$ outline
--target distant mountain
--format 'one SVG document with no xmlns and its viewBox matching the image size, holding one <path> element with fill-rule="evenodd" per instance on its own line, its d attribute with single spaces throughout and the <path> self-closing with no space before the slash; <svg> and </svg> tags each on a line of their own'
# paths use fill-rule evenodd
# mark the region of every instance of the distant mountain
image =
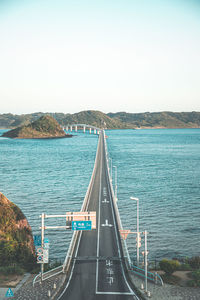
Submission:
<svg viewBox="0 0 200 300">
<path fill-rule="evenodd" d="M 71 137 L 71 135 L 66 135 L 66 134 L 57 121 L 52 117 L 48 115 L 41 117 L 37 120 L 27 125 L 25 125 L 18 127 L 17 128 L 4 133 L 3 135 L 4 137 L 15 138 L 32 139 L 37 138 L 54 138 L 67 137 Z"/>
<path fill-rule="evenodd" d="M 34 267 L 36 262 L 35 255 L 35 250 L 33 240 L 32 231 L 30 226 L 26 218 L 20 208 L 10 201 L 0 192 L 0 267 L 12 265 L 16 264 L 23 268 L 23 269 L 30 270 Z"/>
<path fill-rule="evenodd" d="M 200 112 L 182 112 L 178 113 L 170 112 L 164 112 L 148 113 L 150 112 L 142 113 L 133 113 L 120 112 L 116 113 L 109 113 L 108 116 L 112 118 L 121 122 L 130 128 L 200 128 Z"/>
<path fill-rule="evenodd" d="M 1 114 L 0 117 L 0 128 L 15 128 L 18 126 L 26 125 L 36 120 L 42 116 L 49 115 L 57 120 L 61 126 L 65 126 L 74 123 L 80 123 L 92 125 L 98 127 L 105 127 L 109 129 L 144 128 L 200 128 L 200 112 L 182 112 L 178 113 L 170 112 L 161 112 L 151 113 L 147 112 L 143 113 L 128 113 L 124 112 L 112 113 L 105 114 L 102 112 L 93 110 L 89 110 L 73 114 L 55 113 L 42 113 L 42 112 L 30 114 L 23 115 Z"/>
</svg>

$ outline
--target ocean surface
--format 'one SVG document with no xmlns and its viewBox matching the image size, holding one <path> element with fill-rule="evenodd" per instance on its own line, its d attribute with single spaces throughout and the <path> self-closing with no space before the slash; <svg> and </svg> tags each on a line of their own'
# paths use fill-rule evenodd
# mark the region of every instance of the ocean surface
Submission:
<svg viewBox="0 0 200 300">
<path fill-rule="evenodd" d="M 136 232 L 136 201 L 130 200 L 131 196 L 139 198 L 140 210 L 140 231 L 149 231 L 148 238 L 149 260 L 160 259 L 164 257 L 173 258 L 200 255 L 200 129 L 150 129 L 146 130 L 106 130 L 109 155 L 117 169 L 118 205 L 122 222 L 124 229 L 130 229 Z M 64 214 L 68 211 L 79 211 L 89 183 L 93 168 L 98 140 L 98 136 L 87 134 L 79 133 L 70 139 L 36 140 L 16 140 L 0 137 L 0 191 L 10 200 L 19 206 L 27 217 L 35 236 L 40 233 L 41 213 L 50 214 Z M 63 260 L 66 254 L 72 234 L 72 231 L 61 230 L 46 230 L 44 235 L 50 239 L 50 260 L 56 259 Z M 135 235 L 131 234 L 126 238 L 131 257 L 136 257 L 136 244 Z M 65 225 L 65 218 L 58 219 L 45 219 L 45 225 Z M 142 235 L 142 245 L 140 250 L 143 251 L 144 245 L 144 239 Z M 113 182 L 115 182 L 115 173 L 113 169 Z M 6 130 L 0 130 L 1 135 Z"/>
</svg>

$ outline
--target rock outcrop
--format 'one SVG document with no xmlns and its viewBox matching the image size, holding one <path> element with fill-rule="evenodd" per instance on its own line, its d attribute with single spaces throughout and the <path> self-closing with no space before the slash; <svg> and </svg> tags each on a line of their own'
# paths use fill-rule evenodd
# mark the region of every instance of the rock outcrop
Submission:
<svg viewBox="0 0 200 300">
<path fill-rule="evenodd" d="M 12 202 L 7 199 L 1 192 L 0 194 L 0 266 L 18 264 L 25 269 L 30 270 L 34 266 L 35 262 L 35 251 L 33 239 L 32 232 L 31 228 L 25 216 L 19 207 Z"/>
</svg>

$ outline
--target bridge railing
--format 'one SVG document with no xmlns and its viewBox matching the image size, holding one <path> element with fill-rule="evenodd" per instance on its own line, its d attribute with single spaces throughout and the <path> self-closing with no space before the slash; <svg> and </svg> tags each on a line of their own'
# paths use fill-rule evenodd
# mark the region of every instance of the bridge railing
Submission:
<svg viewBox="0 0 200 300">
<path fill-rule="evenodd" d="M 153 273 L 148 271 L 147 274 L 147 278 L 148 280 L 153 282 L 157 284 L 162 286 L 163 285 L 163 281 L 159 274 L 157 272 Z M 140 277 L 145 277 L 145 270 L 134 265 L 132 265 L 130 271 Z"/>
<path fill-rule="evenodd" d="M 81 232 L 77 231 L 74 231 L 70 244 L 68 250 L 65 260 L 63 264 L 63 272 L 67 273 L 70 267 L 73 255 L 73 254 L 75 251 L 77 244 L 78 238 L 80 238 Z M 86 211 L 88 207 L 88 201 L 91 190 L 93 184 L 95 172 L 96 172 L 97 164 L 97 159 L 100 145 L 98 141 L 98 144 L 96 154 L 95 163 L 93 169 L 92 175 L 90 181 L 81 209 L 81 211 Z"/>
<path fill-rule="evenodd" d="M 124 262 L 128 263 L 127 266 L 130 271 L 137 275 L 141 277 L 145 277 L 145 270 L 133 265 L 132 265 L 126 242 L 125 240 L 122 240 L 122 245 L 124 256 L 124 257 L 128 259 Z M 157 272 L 153 273 L 152 273 L 148 271 L 147 273 L 148 275 L 147 279 L 157 284 L 163 285 L 163 281 L 159 274 Z M 113 201 L 119 230 L 123 229 L 121 220 L 118 208 L 117 203 L 116 201 Z M 107 170 L 109 170 L 109 166 L 108 159 L 109 161 L 108 154 L 107 145 L 105 137 L 105 131 L 104 133 L 104 139 L 106 155 Z M 115 199 L 115 196 L 112 183 L 112 180 L 110 176 L 110 173 L 108 172 L 109 181 L 112 195 L 112 198 Z"/>
</svg>

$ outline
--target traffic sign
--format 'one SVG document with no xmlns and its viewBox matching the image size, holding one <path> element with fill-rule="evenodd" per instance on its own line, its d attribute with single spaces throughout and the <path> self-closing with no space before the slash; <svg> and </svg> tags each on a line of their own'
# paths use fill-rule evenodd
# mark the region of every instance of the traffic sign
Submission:
<svg viewBox="0 0 200 300">
<path fill-rule="evenodd" d="M 37 263 L 43 263 L 43 254 L 41 254 L 37 256 Z"/>
<path fill-rule="evenodd" d="M 12 288 L 9 288 L 6 293 L 5 297 L 8 297 L 6 298 L 10 297 L 14 297 L 14 295 L 11 289 Z"/>
<path fill-rule="evenodd" d="M 72 221 L 72 230 L 91 230 L 92 228 L 92 221 Z"/>
<path fill-rule="evenodd" d="M 125 239 L 127 238 L 129 233 L 131 233 L 131 230 L 120 230 L 120 233 L 123 240 L 127 240 Z"/>
<path fill-rule="evenodd" d="M 34 235 L 33 239 L 34 237 L 34 244 L 36 247 L 40 246 L 41 248 L 41 235 Z"/>
<path fill-rule="evenodd" d="M 49 243 L 49 238 L 47 237 L 44 238 L 44 243 Z"/>
<path fill-rule="evenodd" d="M 39 247 L 41 248 L 37 248 L 37 254 L 40 255 L 38 254 L 43 254 L 43 248 Z"/>
<path fill-rule="evenodd" d="M 49 249 L 49 238 L 45 237 L 47 238 L 44 238 L 44 249 Z"/>
<path fill-rule="evenodd" d="M 96 211 L 88 211 L 84 212 L 80 211 L 82 212 L 67 212 L 66 215 L 67 226 L 69 223 L 70 227 L 72 225 L 71 222 L 74 221 L 92 221 L 92 229 L 96 229 Z"/>
<path fill-rule="evenodd" d="M 48 263 L 49 261 L 49 250 L 48 249 L 44 249 L 43 252 L 43 263 Z"/>
<path fill-rule="evenodd" d="M 37 263 L 43 263 L 43 247 L 42 249 L 41 247 L 37 249 Z"/>
</svg>

